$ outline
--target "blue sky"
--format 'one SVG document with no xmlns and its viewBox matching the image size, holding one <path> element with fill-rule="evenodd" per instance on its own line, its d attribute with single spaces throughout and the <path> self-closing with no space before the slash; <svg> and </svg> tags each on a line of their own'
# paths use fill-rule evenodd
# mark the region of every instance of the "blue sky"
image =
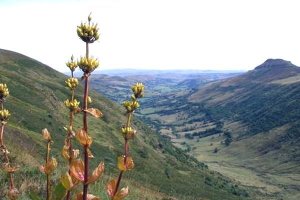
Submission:
<svg viewBox="0 0 300 200">
<path fill-rule="evenodd" d="M 300 66 L 300 28 L 299 24 L 300 14 L 297 0 L 159 0 L 44 0 L 22 0 L 0 0 L 0 21 L 2 28 L 0 34 L 0 48 L 16 51 L 36 59 L 60 71 L 67 71 L 64 64 L 73 53 L 76 58 L 84 54 L 84 45 L 76 36 L 76 26 L 92 12 L 93 20 L 99 24 L 101 34 L 100 40 L 91 46 L 91 54 L 99 59 L 103 69 L 129 68 L 146 69 L 156 69 L 245 70 L 251 69 L 260 64 L 268 58 L 282 58 L 290 61 Z"/>
</svg>

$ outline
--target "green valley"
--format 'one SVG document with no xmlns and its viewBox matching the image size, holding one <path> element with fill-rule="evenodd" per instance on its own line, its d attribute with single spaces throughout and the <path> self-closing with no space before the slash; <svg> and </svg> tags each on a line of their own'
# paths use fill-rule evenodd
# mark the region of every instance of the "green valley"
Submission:
<svg viewBox="0 0 300 200">
<path fill-rule="evenodd" d="M 59 169 L 54 176 L 56 184 L 59 180 L 60 173 L 65 170 L 65 164 L 60 154 L 66 132 L 63 128 L 68 122 L 68 112 L 63 103 L 69 94 L 64 82 L 66 76 L 31 58 L 14 52 L 0 49 L 0 82 L 6 83 L 10 90 L 10 96 L 5 104 L 6 108 L 10 110 L 12 114 L 6 129 L 5 136 L 12 157 L 12 161 L 20 165 L 20 170 L 16 175 L 16 183 L 22 193 L 20 199 L 28 199 L 31 191 L 35 192 L 42 196 L 45 194 L 45 177 L 38 171 L 38 166 L 43 163 L 43 158 L 46 150 L 41 135 L 41 130 L 46 127 L 52 134 L 54 142 L 53 147 L 53 153 L 59 162 Z M 182 150 L 172 145 L 169 140 L 152 130 L 139 119 L 135 118 L 134 123 L 138 131 L 138 135 L 132 144 L 131 153 L 135 159 L 136 169 L 125 175 L 125 181 L 130 187 L 130 196 L 126 199 L 176 199 L 180 200 L 209 199 L 249 199 L 253 193 L 252 189 L 241 186 L 235 181 L 208 169 L 206 165 L 187 154 Z M 119 105 L 106 98 L 105 93 L 99 94 L 93 91 L 91 97 L 93 101 L 92 106 L 100 109 L 105 114 L 101 120 L 89 118 L 91 134 L 95 140 L 91 150 L 95 157 L 90 165 L 95 166 L 100 160 L 104 161 L 106 166 L 105 175 L 97 184 L 91 187 L 92 192 L 104 199 L 108 199 L 104 189 L 108 178 L 115 175 L 116 157 L 121 154 L 123 145 L 120 130 L 125 120 L 124 111 Z M 4 199 L 5 188 L 4 173 L 0 172 L 0 198 Z M 81 117 L 76 117 L 74 127 L 78 128 Z M 128 84 L 123 86 L 127 88 L 132 84 Z M 82 100 L 82 95 L 77 97 Z M 141 103 L 143 107 L 146 102 Z M 82 85 L 79 90 L 83 90 Z"/>
<path fill-rule="evenodd" d="M 209 168 L 239 182 L 239 184 L 252 189 L 256 191 L 252 199 L 300 199 L 300 151 L 299 147 L 300 135 L 300 104 L 299 100 L 300 88 L 300 69 L 290 62 L 279 59 L 270 59 L 253 70 L 243 73 L 215 73 L 176 72 L 167 76 L 163 73 L 149 73 L 142 76 L 146 79 L 145 83 L 149 82 L 151 94 L 143 102 L 143 107 L 139 113 L 139 117 L 156 131 L 164 138 L 172 142 L 174 146 L 181 149 L 190 155 L 207 164 Z M 114 75 L 100 75 L 105 77 L 93 80 L 93 87 L 104 94 L 108 91 L 113 91 L 110 98 L 116 101 L 120 101 L 117 96 L 126 94 L 122 84 L 135 80 L 137 74 L 119 75 L 119 82 L 111 81 Z M 102 88 L 98 82 L 106 82 Z"/>
</svg>

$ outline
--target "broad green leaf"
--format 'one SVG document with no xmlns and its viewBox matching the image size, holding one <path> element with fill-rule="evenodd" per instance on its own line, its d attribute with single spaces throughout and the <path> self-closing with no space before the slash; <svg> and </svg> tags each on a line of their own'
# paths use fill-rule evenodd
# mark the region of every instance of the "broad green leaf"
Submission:
<svg viewBox="0 0 300 200">
<path fill-rule="evenodd" d="M 31 191 L 29 194 L 29 198 L 32 200 L 41 200 L 43 199 L 39 197 L 35 192 Z"/>
<path fill-rule="evenodd" d="M 52 197 L 54 197 L 51 199 L 56 200 L 60 200 L 64 199 L 65 196 L 67 191 L 63 185 L 61 184 L 63 183 L 58 183 L 55 187 L 53 193 Z"/>
</svg>

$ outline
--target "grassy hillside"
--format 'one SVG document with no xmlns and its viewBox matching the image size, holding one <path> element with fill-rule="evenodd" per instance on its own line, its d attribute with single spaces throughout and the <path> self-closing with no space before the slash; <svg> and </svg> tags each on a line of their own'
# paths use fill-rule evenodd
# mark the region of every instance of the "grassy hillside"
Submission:
<svg viewBox="0 0 300 200">
<path fill-rule="evenodd" d="M 300 88 L 300 68 L 294 65 L 290 62 L 278 59 L 269 59 L 264 63 L 249 72 L 237 77 L 209 84 L 193 93 L 188 99 L 190 104 L 203 106 L 201 110 L 211 117 L 210 121 L 215 124 L 219 124 L 219 134 L 206 138 L 213 144 L 209 150 L 200 149 L 203 141 L 196 143 L 197 137 L 190 141 L 191 148 L 199 148 L 192 153 L 198 158 L 208 162 L 225 160 L 226 164 L 221 164 L 224 168 L 223 174 L 232 173 L 232 171 L 227 169 L 225 165 L 229 163 L 234 169 L 237 165 L 249 173 L 257 180 L 248 182 L 247 184 L 258 185 L 265 188 L 265 192 L 278 198 L 289 199 L 298 199 L 300 194 L 300 149 L 299 145 L 300 139 L 300 102 L 299 98 Z M 225 132 L 231 133 L 233 142 L 227 147 L 224 145 L 220 145 L 220 141 L 224 143 L 226 136 L 218 137 Z M 214 155 L 208 153 L 206 158 L 203 157 L 203 151 L 212 151 L 218 147 L 220 151 Z M 244 177 L 237 177 L 241 180 Z M 222 173 L 222 169 L 217 171 Z M 221 167 L 214 165 L 219 169 Z"/>
<path fill-rule="evenodd" d="M 17 53 L 0 49 L 0 82 L 6 83 L 10 90 L 10 95 L 5 104 L 12 114 L 4 135 L 13 158 L 13 162 L 17 162 L 21 166 L 21 170 L 17 174 L 17 184 L 21 189 L 23 199 L 28 199 L 27 193 L 32 190 L 44 195 L 43 186 L 45 179 L 38 171 L 37 167 L 41 164 L 45 151 L 40 131 L 45 127 L 52 133 L 54 142 L 53 147 L 54 156 L 59 159 L 59 170 L 63 170 L 65 165 L 60 157 L 60 152 L 65 134 L 63 128 L 68 122 L 67 111 L 63 104 L 63 100 L 67 99 L 69 93 L 63 84 L 66 76 L 35 60 Z M 208 170 L 206 166 L 192 157 L 188 156 L 181 150 L 172 146 L 170 142 L 151 130 L 135 118 L 134 123 L 138 131 L 138 135 L 131 145 L 131 152 L 136 164 L 136 169 L 126 175 L 126 181 L 132 192 L 128 199 L 168 199 L 172 198 L 179 199 L 245 199 L 249 194 L 242 188 L 217 173 Z M 91 149 L 95 157 L 92 163 L 93 166 L 101 160 L 105 162 L 106 168 L 105 177 L 96 185 L 92 187 L 93 193 L 99 195 L 104 199 L 108 199 L 104 192 L 104 185 L 109 176 L 116 176 L 116 156 L 121 154 L 123 145 L 120 133 L 120 128 L 125 120 L 122 108 L 94 91 L 91 96 L 93 100 L 92 106 L 102 110 L 104 117 L 100 120 L 90 118 L 90 132 L 94 139 L 94 144 Z M 3 197 L 5 180 L 4 174 L 0 173 L 0 190 L 1 200 Z M 79 128 L 81 121 L 81 116 L 76 116 L 75 126 Z M 54 177 L 59 178 L 59 171 Z M 82 91 L 82 87 L 78 90 Z"/>
</svg>

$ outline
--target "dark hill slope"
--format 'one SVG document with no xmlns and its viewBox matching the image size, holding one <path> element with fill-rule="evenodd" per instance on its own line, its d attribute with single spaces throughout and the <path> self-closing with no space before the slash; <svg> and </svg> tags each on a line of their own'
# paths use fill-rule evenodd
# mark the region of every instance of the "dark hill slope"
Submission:
<svg viewBox="0 0 300 200">
<path fill-rule="evenodd" d="M 290 62 L 279 59 L 269 59 L 261 65 L 250 71 L 240 76 L 212 83 L 201 88 L 194 93 L 189 97 L 189 101 L 193 104 L 200 105 L 215 120 L 227 124 L 223 129 L 227 129 L 233 132 L 237 141 L 254 142 L 248 151 L 255 151 L 255 156 L 261 156 L 265 161 L 274 162 L 275 158 L 277 165 L 273 165 L 267 170 L 271 170 L 283 172 L 283 169 L 296 173 L 300 173 L 299 162 L 300 164 L 300 150 L 299 146 L 300 138 L 300 68 L 294 65 Z M 227 125 L 233 122 L 238 122 L 242 128 L 238 128 Z M 256 138 L 270 136 L 270 138 L 265 140 L 251 140 L 250 138 L 255 135 L 252 139 Z M 252 144 L 247 144 L 248 147 Z M 249 138 L 246 140 L 242 139 Z"/>
<path fill-rule="evenodd" d="M 196 103 L 201 103 L 207 105 L 207 107 L 214 107 L 214 117 L 241 121 L 249 126 L 249 132 L 246 134 L 255 134 L 261 131 L 267 131 L 273 128 L 284 125 L 284 124 L 297 122 L 300 118 L 300 68 L 286 61 L 277 59 L 273 60 L 270 59 L 261 65 L 250 71 L 240 76 L 213 83 L 210 84 L 200 89 L 190 96 L 190 101 Z M 294 137 L 299 137 L 299 134 L 295 134 Z"/>
<path fill-rule="evenodd" d="M 54 140 L 53 152 L 55 157 L 59 158 L 65 132 L 63 128 L 67 122 L 67 110 L 62 103 L 68 96 L 69 92 L 64 86 L 65 75 L 62 74 L 39 62 L 23 55 L 13 52 L 0 49 L 0 82 L 7 83 L 10 90 L 10 95 L 5 105 L 12 113 L 5 136 L 15 162 L 21 164 L 21 170 L 18 175 L 27 182 L 22 188 L 41 188 L 38 177 L 37 166 L 41 163 L 45 151 L 43 142 L 40 133 L 45 126 L 52 133 Z M 180 150 L 172 146 L 169 141 L 154 133 L 139 121 L 134 120 L 139 132 L 138 136 L 133 142 L 131 152 L 136 164 L 136 169 L 126 175 L 133 195 L 127 199 L 161 199 L 167 196 L 171 196 L 181 199 L 240 199 L 239 195 L 245 195 L 244 191 L 219 175 L 210 171 L 201 163 L 185 154 Z M 124 121 L 123 109 L 102 96 L 92 91 L 93 106 L 101 109 L 105 116 L 100 120 L 90 119 L 90 131 L 94 139 L 94 144 L 92 148 L 95 158 L 91 165 L 95 164 L 100 160 L 104 160 L 106 165 L 106 177 L 115 172 L 116 156 L 122 153 L 122 140 L 119 131 Z M 94 187 L 94 193 L 100 195 L 103 199 L 107 199 L 102 185 L 101 189 Z M 0 185 L 6 184 L 2 173 Z M 77 116 L 76 121 L 77 125 L 81 123 L 81 117 Z M 60 170 L 65 165 L 60 161 Z"/>
</svg>

